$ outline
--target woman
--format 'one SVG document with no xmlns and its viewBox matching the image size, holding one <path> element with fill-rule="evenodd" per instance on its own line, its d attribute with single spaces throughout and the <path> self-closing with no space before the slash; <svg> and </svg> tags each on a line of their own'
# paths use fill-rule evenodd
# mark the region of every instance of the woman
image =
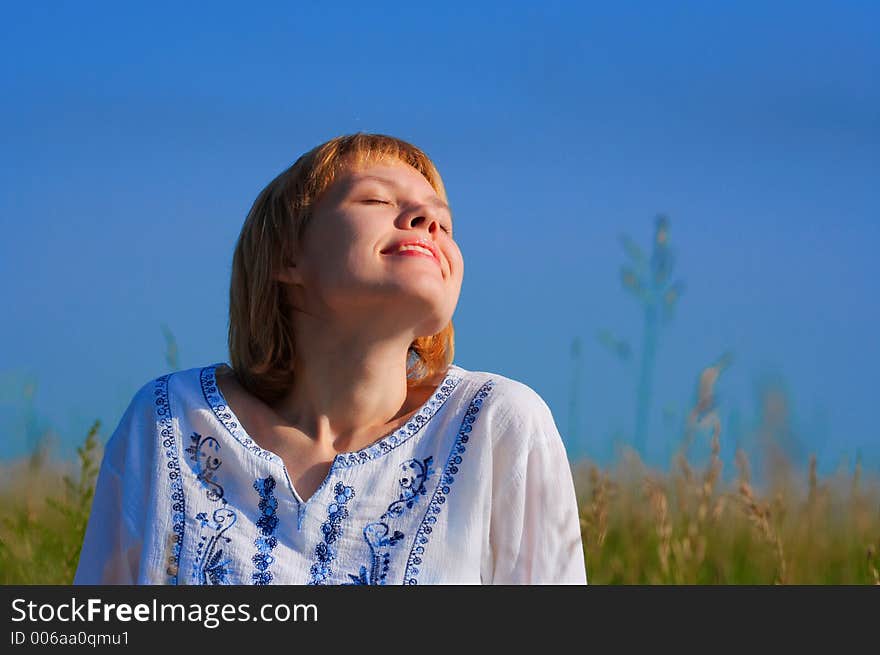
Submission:
<svg viewBox="0 0 880 655">
<path fill-rule="evenodd" d="M 453 363 L 453 317 L 463 278 L 463 258 L 453 238 L 452 218 L 439 172 L 422 150 L 393 137 L 362 133 L 335 138 L 305 154 L 261 191 L 246 219 L 233 257 L 229 334 L 230 366 L 219 364 L 167 374 L 140 388 L 107 445 L 75 582 L 85 584 L 586 584 L 586 575 L 574 487 L 563 444 L 547 404 L 528 386 L 500 375 L 466 370 Z"/>
</svg>

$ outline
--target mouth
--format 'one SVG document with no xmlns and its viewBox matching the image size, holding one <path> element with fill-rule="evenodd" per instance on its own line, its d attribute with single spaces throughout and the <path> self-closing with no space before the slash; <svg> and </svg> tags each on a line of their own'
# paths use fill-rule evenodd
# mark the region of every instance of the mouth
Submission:
<svg viewBox="0 0 880 655">
<path fill-rule="evenodd" d="M 395 245 L 382 251 L 381 254 L 397 256 L 415 257 L 428 258 L 432 260 L 439 266 L 440 262 L 439 257 L 433 247 L 423 242 L 410 242 Z"/>
</svg>

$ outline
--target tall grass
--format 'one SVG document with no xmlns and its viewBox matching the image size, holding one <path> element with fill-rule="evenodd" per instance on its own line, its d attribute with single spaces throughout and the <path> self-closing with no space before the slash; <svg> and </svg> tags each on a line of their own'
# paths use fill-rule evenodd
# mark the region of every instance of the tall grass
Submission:
<svg viewBox="0 0 880 655">
<path fill-rule="evenodd" d="M 36 456 L 3 465 L 0 491 L 0 584 L 69 584 L 73 581 L 86 528 L 101 456 L 98 439 L 100 422 L 96 421 L 77 450 L 78 460 L 77 464 L 51 462 L 42 449 L 35 451 Z"/>
<path fill-rule="evenodd" d="M 710 463 L 703 470 L 694 470 L 681 456 L 673 470 L 665 474 L 649 470 L 632 450 L 611 471 L 584 461 L 574 467 L 588 575 L 593 584 L 880 584 L 878 553 L 880 546 L 880 484 L 866 484 L 858 467 L 850 479 L 839 475 L 819 481 L 814 460 L 808 478 L 801 483 L 790 478 L 770 481 L 764 493 L 756 490 L 750 481 L 747 461 L 742 450 L 738 454 L 739 474 L 731 483 L 721 485 L 717 438 Z"/>
</svg>

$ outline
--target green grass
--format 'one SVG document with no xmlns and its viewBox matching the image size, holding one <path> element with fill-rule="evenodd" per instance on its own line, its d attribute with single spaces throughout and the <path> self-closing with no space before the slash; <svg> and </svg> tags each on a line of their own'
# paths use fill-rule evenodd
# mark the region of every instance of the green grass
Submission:
<svg viewBox="0 0 880 655">
<path fill-rule="evenodd" d="M 791 471 L 779 471 L 762 496 L 752 486 L 746 469 L 724 487 L 719 482 L 721 463 L 715 450 L 712 461 L 704 471 L 692 471 L 684 459 L 669 473 L 650 471 L 631 453 L 614 471 L 604 471 L 585 461 L 574 467 L 589 581 L 596 584 L 879 584 L 877 549 L 880 544 L 880 488 L 875 481 L 866 484 L 858 470 L 852 478 L 837 476 L 822 481 L 815 476 L 815 460 L 801 485 Z"/>
<path fill-rule="evenodd" d="M 7 466 L 3 473 L 3 489 L 0 501 L 0 584 L 69 584 L 73 581 L 86 528 L 101 456 L 97 437 L 101 424 L 97 421 L 89 431 L 83 444 L 77 449 L 78 461 L 75 474 L 67 474 L 66 470 L 73 467 L 47 464 L 40 456 Z"/>
</svg>

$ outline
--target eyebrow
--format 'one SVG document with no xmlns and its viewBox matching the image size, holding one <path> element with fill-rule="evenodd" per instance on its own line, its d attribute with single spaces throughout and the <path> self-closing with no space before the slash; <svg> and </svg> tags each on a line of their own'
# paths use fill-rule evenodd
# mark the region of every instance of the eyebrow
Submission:
<svg viewBox="0 0 880 655">
<path fill-rule="evenodd" d="M 404 187 L 392 179 L 371 175 L 362 175 L 355 178 L 352 183 L 354 185 L 362 181 L 374 181 L 400 189 Z M 451 209 L 448 204 L 438 197 L 435 197 L 428 200 L 429 203 L 446 210 L 450 215 L 452 214 Z"/>
</svg>

